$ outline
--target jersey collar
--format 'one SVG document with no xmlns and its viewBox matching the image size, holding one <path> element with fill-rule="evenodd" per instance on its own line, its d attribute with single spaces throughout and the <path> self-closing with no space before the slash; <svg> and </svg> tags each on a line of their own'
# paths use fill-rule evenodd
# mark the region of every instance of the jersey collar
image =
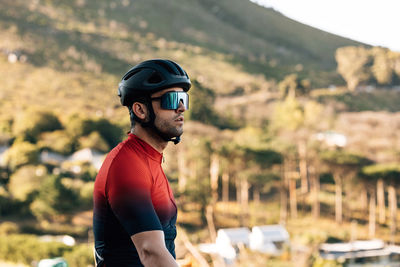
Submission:
<svg viewBox="0 0 400 267">
<path fill-rule="evenodd" d="M 129 133 L 129 139 L 131 140 L 135 140 L 136 142 L 142 149 L 144 153 L 154 160 L 160 163 L 160 164 L 162 163 L 163 155 L 163 154 L 159 152 L 146 142 L 134 134 L 133 133 Z"/>
</svg>

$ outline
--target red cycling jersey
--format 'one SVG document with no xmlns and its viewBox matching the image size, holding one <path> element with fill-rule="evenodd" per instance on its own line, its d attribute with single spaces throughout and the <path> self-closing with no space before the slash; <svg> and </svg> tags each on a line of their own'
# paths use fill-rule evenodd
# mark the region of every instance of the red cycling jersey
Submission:
<svg viewBox="0 0 400 267">
<path fill-rule="evenodd" d="M 94 230 L 96 255 L 98 266 L 102 266 L 103 262 L 107 267 L 118 266 L 142 266 L 135 247 L 130 237 L 136 233 L 154 230 L 163 230 L 167 248 L 175 258 L 175 251 L 174 240 L 176 236 L 176 230 L 175 226 L 177 210 L 174 198 L 168 181 L 161 167 L 162 154 L 133 134 L 129 134 L 128 138 L 112 150 L 107 156 L 96 178 L 94 190 L 94 203 L 93 226 Z"/>
</svg>

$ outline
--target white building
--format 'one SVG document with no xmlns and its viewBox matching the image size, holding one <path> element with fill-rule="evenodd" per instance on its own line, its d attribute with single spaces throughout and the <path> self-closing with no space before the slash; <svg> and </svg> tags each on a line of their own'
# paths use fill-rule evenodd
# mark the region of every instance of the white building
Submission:
<svg viewBox="0 0 400 267">
<path fill-rule="evenodd" d="M 250 230 L 246 227 L 239 228 L 231 228 L 219 229 L 217 233 L 216 244 L 217 249 L 220 256 L 226 259 L 231 260 L 235 259 L 239 250 L 241 246 L 249 246 L 249 238 Z"/>
<path fill-rule="evenodd" d="M 72 236 L 66 235 L 44 235 L 39 237 L 39 240 L 43 242 L 57 242 L 62 243 L 68 246 L 73 246 L 76 244 L 76 240 Z"/>
<path fill-rule="evenodd" d="M 368 265 L 369 266 L 400 266 L 400 246 L 386 246 L 382 240 L 376 239 L 370 240 L 356 241 L 345 243 L 334 243 L 330 244 L 326 243 L 320 246 L 319 251 L 320 256 L 324 259 L 333 260 L 339 260 L 345 264 L 345 266 L 356 267 Z"/>
<path fill-rule="evenodd" d="M 40 154 L 40 162 L 47 164 L 58 165 L 59 165 L 67 159 L 68 158 L 58 153 L 53 152 L 49 151 L 42 151 Z"/>
<path fill-rule="evenodd" d="M 264 226 L 257 226 L 253 227 L 249 237 L 250 245 L 250 249 L 264 253 L 275 255 L 279 255 L 283 252 L 282 250 L 285 245 L 290 245 L 290 239 L 289 234 L 285 228 L 281 225 L 266 225 Z"/>
<path fill-rule="evenodd" d="M 97 170 L 99 170 L 104 160 L 105 156 L 105 154 L 99 152 L 93 149 L 89 148 L 85 148 L 75 152 L 68 159 L 68 161 L 75 162 L 88 162 L 92 164 L 96 169 Z"/>
<path fill-rule="evenodd" d="M 323 132 L 320 132 L 315 135 L 316 139 L 323 142 L 327 145 L 331 147 L 345 147 L 347 144 L 347 138 L 345 135 L 332 131 L 327 131 Z"/>
</svg>

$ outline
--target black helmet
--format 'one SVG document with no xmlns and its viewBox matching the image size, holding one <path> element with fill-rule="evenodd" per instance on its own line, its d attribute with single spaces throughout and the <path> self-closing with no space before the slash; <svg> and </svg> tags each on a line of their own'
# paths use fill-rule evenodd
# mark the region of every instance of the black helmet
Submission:
<svg viewBox="0 0 400 267">
<path fill-rule="evenodd" d="M 123 77 L 120 83 L 119 82 L 118 95 L 120 96 L 121 104 L 125 106 L 130 106 L 136 98 L 143 96 L 147 96 L 167 88 L 176 87 L 180 87 L 187 92 L 191 86 L 190 80 L 186 72 L 176 63 L 170 60 L 157 59 L 145 61 L 131 68 Z"/>
</svg>

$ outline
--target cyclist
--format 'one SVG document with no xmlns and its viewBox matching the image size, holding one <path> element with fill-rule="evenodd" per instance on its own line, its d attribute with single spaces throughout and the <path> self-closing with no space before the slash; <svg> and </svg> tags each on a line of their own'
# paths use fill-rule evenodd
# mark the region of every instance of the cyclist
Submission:
<svg viewBox="0 0 400 267">
<path fill-rule="evenodd" d="M 175 260 L 175 249 L 174 240 L 176 236 L 176 223 L 177 209 L 172 191 L 161 166 L 163 158 L 162 153 L 169 141 L 178 144 L 183 131 L 184 113 L 188 108 L 188 97 L 187 92 L 191 86 L 190 79 L 184 70 L 175 62 L 168 60 L 155 59 L 142 62 L 131 69 L 124 75 L 119 85 L 118 92 L 122 105 L 127 106 L 129 111 L 131 123 L 131 130 L 128 134 L 128 138 L 115 147 L 107 156 L 96 178 L 94 190 L 94 205 L 93 224 L 95 240 L 95 250 L 96 266 L 114 267 L 133 266 L 161 266 L 165 267 L 178 266 Z"/>
</svg>

